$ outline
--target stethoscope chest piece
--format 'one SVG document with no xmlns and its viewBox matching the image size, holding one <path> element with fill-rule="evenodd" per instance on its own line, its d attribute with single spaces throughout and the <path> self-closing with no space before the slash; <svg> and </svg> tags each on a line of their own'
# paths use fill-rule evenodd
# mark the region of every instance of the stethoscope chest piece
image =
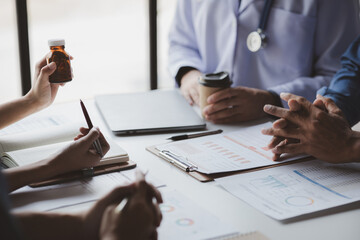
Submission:
<svg viewBox="0 0 360 240">
<path fill-rule="evenodd" d="M 248 49 L 252 52 L 256 52 L 260 50 L 261 48 L 265 47 L 267 38 L 266 39 L 266 35 L 261 31 L 263 30 L 259 29 L 256 31 L 254 31 L 249 34 L 247 38 L 247 45 Z"/>
<path fill-rule="evenodd" d="M 274 0 L 265 0 L 265 2 L 263 10 L 261 14 L 260 21 L 257 30 L 250 33 L 248 36 L 246 41 L 247 47 L 251 52 L 256 52 L 260 50 L 262 48 L 264 48 L 267 42 L 267 37 L 265 33 L 264 32 L 266 31 L 266 27 L 271 8 L 272 5 Z"/>
</svg>

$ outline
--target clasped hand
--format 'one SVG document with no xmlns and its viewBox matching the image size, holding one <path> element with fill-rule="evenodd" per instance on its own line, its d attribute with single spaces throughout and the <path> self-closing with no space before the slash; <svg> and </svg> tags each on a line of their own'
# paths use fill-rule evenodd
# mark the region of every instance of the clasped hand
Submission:
<svg viewBox="0 0 360 240">
<path fill-rule="evenodd" d="M 269 105 L 264 106 L 264 111 L 269 114 L 279 117 L 279 119 L 273 123 L 273 128 L 265 129 L 261 133 L 274 136 L 268 146 L 274 154 L 273 160 L 280 160 L 282 154 L 287 153 L 295 154 L 304 153 L 312 155 L 321 160 L 334 163 L 355 161 L 351 156 L 351 149 L 358 134 L 352 130 L 340 110 L 331 99 L 318 95 L 313 104 L 302 97 L 287 93 L 281 94 L 282 99 L 288 102 L 290 110 Z"/>
</svg>

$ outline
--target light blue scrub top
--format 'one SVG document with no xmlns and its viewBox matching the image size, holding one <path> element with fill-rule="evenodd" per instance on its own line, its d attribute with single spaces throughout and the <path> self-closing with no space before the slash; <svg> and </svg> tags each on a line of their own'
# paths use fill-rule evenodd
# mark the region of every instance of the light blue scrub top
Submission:
<svg viewBox="0 0 360 240">
<path fill-rule="evenodd" d="M 238 0 L 178 0 L 175 16 L 169 35 L 170 44 L 169 49 L 169 71 L 174 78 L 180 68 L 186 66 L 193 67 L 204 73 L 223 71 L 228 71 L 233 79 L 233 86 L 243 86 L 275 91 L 275 93 L 288 92 L 303 96 L 311 101 L 315 99 L 317 90 L 323 86 L 328 85 L 332 77 L 340 67 L 340 57 L 347 47 L 356 37 L 360 33 L 359 14 L 359 4 L 357 0 L 275 0 L 271 9 L 266 29 L 268 43 L 266 47 L 255 53 L 250 52 L 246 45 L 246 40 L 249 33 L 257 29 L 265 0 L 242 0 L 240 5 Z"/>
</svg>

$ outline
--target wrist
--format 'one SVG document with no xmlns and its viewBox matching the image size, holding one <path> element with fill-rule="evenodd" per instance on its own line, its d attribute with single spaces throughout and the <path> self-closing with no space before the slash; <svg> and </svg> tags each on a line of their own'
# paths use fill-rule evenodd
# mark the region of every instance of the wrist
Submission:
<svg viewBox="0 0 360 240">
<path fill-rule="evenodd" d="M 39 178 L 37 181 L 41 181 L 46 180 L 53 177 L 57 175 L 59 175 L 59 171 L 54 170 L 57 169 L 51 163 L 51 159 L 43 159 L 45 160 L 38 161 L 36 164 L 36 169 L 34 172 L 34 174 L 36 170 L 36 175 L 40 177 Z"/>
<path fill-rule="evenodd" d="M 267 104 L 273 105 L 275 106 L 279 106 L 275 95 L 274 97 L 274 94 L 277 94 L 269 91 L 264 90 L 260 90 L 260 96 L 255 96 L 255 99 L 262 99 L 258 102 L 260 102 L 260 107 L 259 105 L 260 111 L 260 112 L 262 115 L 263 116 L 267 116 L 271 118 L 274 118 L 274 116 L 268 114 L 263 111 L 263 107 Z M 280 106 L 282 107 L 281 104 Z"/>
<path fill-rule="evenodd" d="M 192 67 L 186 66 L 185 67 L 181 67 L 175 77 L 175 79 L 179 87 L 181 86 L 181 82 L 183 78 L 185 75 L 193 70 L 195 70 L 197 69 Z"/>
<path fill-rule="evenodd" d="M 271 90 L 268 90 L 268 92 L 272 95 L 273 99 L 273 104 L 271 104 L 279 107 L 283 107 L 282 101 L 279 94 Z"/>
<path fill-rule="evenodd" d="M 35 112 L 39 111 L 44 108 L 34 94 L 32 88 L 26 95 L 22 97 L 22 101 L 27 107 L 27 109 L 31 110 L 31 113 L 35 113 Z"/>
<path fill-rule="evenodd" d="M 200 75 L 201 77 L 201 72 L 195 69 L 193 69 L 189 71 L 183 75 L 180 81 L 180 86 L 185 85 L 186 85 L 187 82 L 192 81 L 190 82 L 194 81 L 198 81 L 196 80 L 198 79 Z"/>
<path fill-rule="evenodd" d="M 62 161 L 58 161 L 58 155 L 54 155 L 56 156 L 52 156 L 46 159 L 41 161 L 43 166 L 44 172 L 46 172 L 49 177 L 51 177 L 62 174 L 68 172 L 64 167 L 66 167 L 66 164 L 62 164 L 61 165 Z"/>
<path fill-rule="evenodd" d="M 268 91 L 264 91 L 265 94 L 263 95 L 265 96 L 263 100 L 263 105 L 270 104 L 270 105 L 279 106 L 278 103 L 276 96 L 276 93 Z"/>
<path fill-rule="evenodd" d="M 348 148 L 345 152 L 346 152 L 346 154 L 345 158 L 346 162 L 360 162 L 360 132 L 355 131 L 351 131 L 351 135 L 348 141 L 348 145 L 347 143 Z"/>
</svg>

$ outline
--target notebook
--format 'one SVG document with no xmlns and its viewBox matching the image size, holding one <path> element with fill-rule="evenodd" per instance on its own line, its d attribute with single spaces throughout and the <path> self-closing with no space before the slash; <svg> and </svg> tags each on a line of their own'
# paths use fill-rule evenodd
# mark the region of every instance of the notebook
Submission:
<svg viewBox="0 0 360 240">
<path fill-rule="evenodd" d="M 79 127 L 84 125 L 77 121 L 78 117 L 72 118 L 76 112 L 73 113 L 71 108 L 66 104 L 55 106 L 33 115 L 9 126 L 0 131 L 0 168 L 10 168 L 30 164 L 48 157 L 66 147 L 72 142 L 74 137 L 79 133 Z M 36 187 L 40 186 L 53 184 L 106 173 L 134 168 L 137 164 L 131 161 L 130 162 L 128 153 L 114 142 L 111 138 L 106 138 L 111 148 L 99 163 L 93 169 L 89 169 L 71 172 L 52 177 L 41 182 L 31 184 L 30 186 Z M 58 110 L 62 108 L 67 109 L 70 114 L 62 114 Z M 82 121 L 81 111 L 79 106 L 77 107 Z"/>
<path fill-rule="evenodd" d="M 153 91 L 133 93 L 109 95 L 104 95 L 95 97 L 95 101 L 98 108 L 106 123 L 113 133 L 120 135 L 126 135 L 152 133 L 193 130 L 200 130 L 206 127 L 204 120 L 200 117 L 181 95 L 178 90 L 153 90 Z"/>
</svg>

